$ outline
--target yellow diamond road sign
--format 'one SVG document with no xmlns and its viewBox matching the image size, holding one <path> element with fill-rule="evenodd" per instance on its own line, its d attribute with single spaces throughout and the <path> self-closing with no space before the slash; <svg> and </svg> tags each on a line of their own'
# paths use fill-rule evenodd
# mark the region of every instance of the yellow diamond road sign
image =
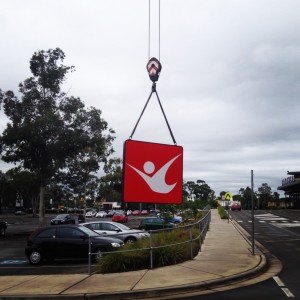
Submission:
<svg viewBox="0 0 300 300">
<path fill-rule="evenodd" d="M 230 201 L 232 197 L 232 194 L 230 192 L 226 192 L 225 196 L 225 200 Z"/>
</svg>

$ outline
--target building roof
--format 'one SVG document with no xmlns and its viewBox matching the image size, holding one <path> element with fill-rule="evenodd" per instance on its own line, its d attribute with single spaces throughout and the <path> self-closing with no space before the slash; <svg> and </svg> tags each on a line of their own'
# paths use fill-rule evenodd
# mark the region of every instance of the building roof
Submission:
<svg viewBox="0 0 300 300">
<path fill-rule="evenodd" d="M 282 185 L 277 188 L 277 190 L 283 190 L 283 191 L 292 193 L 295 192 L 299 193 L 300 191 L 300 171 L 291 171 L 293 172 L 287 171 L 287 175 L 291 175 L 290 176 L 282 180 Z"/>
<path fill-rule="evenodd" d="M 287 171 L 287 175 L 300 175 L 300 171 L 291 171 L 293 172 Z"/>
</svg>

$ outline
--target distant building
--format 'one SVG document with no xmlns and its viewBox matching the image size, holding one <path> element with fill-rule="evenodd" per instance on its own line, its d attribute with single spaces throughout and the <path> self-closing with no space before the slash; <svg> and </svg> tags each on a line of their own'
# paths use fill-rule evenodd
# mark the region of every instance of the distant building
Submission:
<svg viewBox="0 0 300 300">
<path fill-rule="evenodd" d="M 282 185 L 276 189 L 284 191 L 285 195 L 285 207 L 288 208 L 295 208 L 299 209 L 300 207 L 300 171 L 295 171 L 293 172 L 287 171 L 287 175 L 290 175 L 282 180 Z"/>
</svg>

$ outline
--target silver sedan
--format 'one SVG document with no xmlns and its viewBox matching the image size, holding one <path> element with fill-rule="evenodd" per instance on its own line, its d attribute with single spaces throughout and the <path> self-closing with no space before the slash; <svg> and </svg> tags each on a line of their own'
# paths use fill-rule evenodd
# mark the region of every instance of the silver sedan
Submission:
<svg viewBox="0 0 300 300">
<path fill-rule="evenodd" d="M 82 223 L 80 225 L 84 226 L 102 235 L 113 236 L 120 239 L 124 241 L 124 243 L 131 243 L 142 238 L 145 238 L 150 236 L 151 235 L 147 232 L 139 230 L 132 229 L 122 224 L 116 222 L 108 221 L 96 221 L 92 222 Z"/>
</svg>

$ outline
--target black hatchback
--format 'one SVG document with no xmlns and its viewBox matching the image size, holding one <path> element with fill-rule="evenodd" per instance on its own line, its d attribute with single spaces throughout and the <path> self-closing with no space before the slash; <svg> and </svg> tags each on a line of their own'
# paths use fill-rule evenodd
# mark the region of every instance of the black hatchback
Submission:
<svg viewBox="0 0 300 300">
<path fill-rule="evenodd" d="M 55 218 L 50 221 L 51 225 L 68 224 L 75 224 L 76 222 L 74 216 L 69 214 L 60 214 L 55 217 Z"/>
<path fill-rule="evenodd" d="M 97 261 L 102 257 L 102 252 L 109 252 L 124 245 L 123 241 L 115 238 L 103 237 L 91 230 L 83 226 L 75 225 L 61 225 L 59 226 L 52 226 L 42 227 L 33 232 L 28 239 L 26 248 L 25 249 L 25 253 L 28 259 L 31 264 L 40 264 L 45 259 L 51 262 L 55 259 L 72 259 L 83 258 L 88 259 L 89 251 L 89 242 L 91 247 L 92 258 Z"/>
</svg>

